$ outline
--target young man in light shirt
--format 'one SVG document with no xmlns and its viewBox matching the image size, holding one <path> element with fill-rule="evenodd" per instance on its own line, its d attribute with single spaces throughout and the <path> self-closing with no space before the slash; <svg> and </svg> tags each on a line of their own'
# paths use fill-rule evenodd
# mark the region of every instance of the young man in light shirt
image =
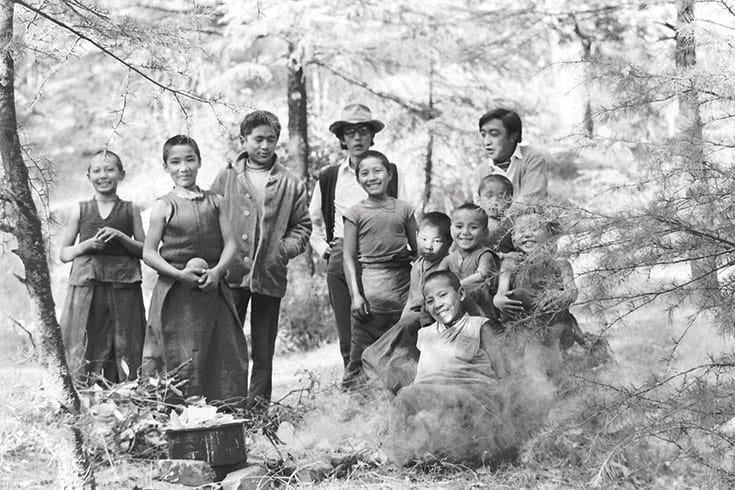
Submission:
<svg viewBox="0 0 735 490">
<path fill-rule="evenodd" d="M 486 112 L 479 120 L 479 129 L 483 144 L 490 162 L 481 164 L 476 173 L 475 177 L 477 184 L 486 176 L 492 174 L 500 174 L 506 176 L 513 183 L 513 201 L 544 201 L 548 195 L 548 168 L 549 156 L 544 152 L 532 146 L 521 146 L 522 136 L 522 121 L 516 112 L 502 108 L 498 108 Z"/>
<path fill-rule="evenodd" d="M 343 213 L 352 206 L 368 196 L 357 182 L 355 174 L 356 165 L 373 144 L 374 136 L 385 127 L 384 123 L 373 118 L 370 108 L 360 103 L 353 103 L 344 107 L 341 117 L 330 125 L 329 129 L 340 141 L 341 148 L 347 150 L 347 157 L 338 165 L 332 165 L 322 169 L 309 206 L 309 213 L 313 226 L 313 232 L 310 241 L 315 252 L 328 261 L 327 272 L 327 283 L 338 332 L 340 351 L 345 367 L 349 359 L 351 336 L 350 296 L 343 268 L 343 240 L 344 234 Z M 391 164 L 393 176 L 388 187 L 388 194 L 393 197 L 404 198 L 403 186 L 396 166 Z"/>
</svg>

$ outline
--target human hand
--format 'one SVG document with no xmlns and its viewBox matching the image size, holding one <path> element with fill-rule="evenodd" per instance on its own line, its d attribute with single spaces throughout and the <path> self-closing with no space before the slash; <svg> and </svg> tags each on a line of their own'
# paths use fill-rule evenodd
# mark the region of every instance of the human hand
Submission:
<svg viewBox="0 0 735 490">
<path fill-rule="evenodd" d="M 118 239 L 125 236 L 123 232 L 117 229 L 110 227 L 104 227 L 99 229 L 95 237 L 98 240 L 100 240 L 106 243 L 113 239 Z"/>
<path fill-rule="evenodd" d="M 200 286 L 201 282 L 200 281 L 202 277 L 206 270 L 204 268 L 188 266 L 183 269 L 179 271 L 177 279 L 182 282 L 187 283 L 193 285 Z"/>
<path fill-rule="evenodd" d="M 222 273 L 217 267 L 210 269 L 205 269 L 199 279 L 199 289 L 204 291 L 208 291 L 216 288 L 220 281 L 222 277 Z"/>
<path fill-rule="evenodd" d="M 362 296 L 356 295 L 353 299 L 351 305 L 351 312 L 352 316 L 359 320 L 363 320 L 367 318 L 370 313 L 368 304 Z"/>
<path fill-rule="evenodd" d="M 515 316 L 524 312 L 525 310 L 522 301 L 515 299 L 510 298 L 507 294 L 497 293 L 493 298 L 493 303 L 499 310 L 507 315 Z"/>
<path fill-rule="evenodd" d="M 105 248 L 106 242 L 97 238 L 95 236 L 84 241 L 80 243 L 83 253 L 99 251 Z"/>
</svg>

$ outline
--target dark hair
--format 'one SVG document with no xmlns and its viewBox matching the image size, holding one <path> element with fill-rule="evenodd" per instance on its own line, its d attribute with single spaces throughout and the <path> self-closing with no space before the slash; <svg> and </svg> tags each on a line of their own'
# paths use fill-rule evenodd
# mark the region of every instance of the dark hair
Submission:
<svg viewBox="0 0 735 490">
<path fill-rule="evenodd" d="M 358 174 L 361 162 L 368 158 L 375 158 L 379 160 L 386 169 L 388 173 L 392 173 L 390 166 L 388 158 L 382 153 L 378 151 L 373 150 L 369 150 L 361 156 L 356 166 L 355 171 Z"/>
<path fill-rule="evenodd" d="M 91 160 L 101 155 L 105 159 L 109 158 L 114 160 L 119 171 L 123 172 L 124 170 L 121 158 L 118 154 L 112 151 L 105 149 L 97 151 L 93 154 Z M 91 166 L 91 162 L 88 166 L 87 172 L 89 172 Z"/>
<path fill-rule="evenodd" d="M 201 160 L 201 156 L 199 148 L 195 140 L 191 137 L 184 135 L 181 134 L 170 137 L 164 144 L 163 147 L 163 160 L 166 164 L 169 155 L 170 149 L 175 146 L 182 145 L 186 145 L 191 147 L 194 151 L 200 162 Z"/>
<path fill-rule="evenodd" d="M 508 211 L 507 215 L 513 224 L 520 218 L 524 216 L 537 215 L 541 218 L 548 233 L 553 237 L 561 235 L 563 231 L 561 224 L 557 216 L 555 216 L 549 211 L 538 205 L 518 204 L 514 204 Z"/>
<path fill-rule="evenodd" d="M 511 181 L 506 177 L 502 175 L 498 174 L 492 174 L 484 177 L 481 181 L 478 187 L 478 194 L 482 193 L 482 190 L 492 183 L 497 183 L 503 185 L 504 193 L 511 197 L 513 196 L 513 185 Z"/>
<path fill-rule="evenodd" d="M 448 242 L 452 241 L 450 229 L 451 225 L 451 220 L 449 216 L 444 213 L 436 211 L 432 211 L 423 215 L 419 223 L 419 229 L 424 226 L 432 226 L 438 229 L 440 233 Z"/>
<path fill-rule="evenodd" d="M 452 212 L 453 214 L 459 211 L 467 210 L 475 212 L 480 217 L 480 221 L 483 227 L 487 229 L 488 223 L 488 217 L 485 211 L 478 205 L 474 203 L 467 202 L 454 209 Z"/>
<path fill-rule="evenodd" d="M 422 295 L 426 287 L 431 281 L 445 280 L 455 291 L 459 291 L 461 284 L 459 278 L 452 272 L 448 270 L 438 270 L 430 273 L 424 278 L 424 282 L 422 288 Z"/>
<path fill-rule="evenodd" d="M 347 150 L 347 146 L 345 142 L 344 133 L 344 129 L 350 126 L 358 126 L 363 123 L 358 124 L 347 124 L 340 127 L 334 132 L 336 136 L 340 142 L 340 148 L 343 150 Z M 374 140 L 376 132 L 374 131 L 373 127 L 368 125 L 371 135 L 370 143 L 369 145 L 370 147 L 374 145 Z"/>
<path fill-rule="evenodd" d="M 516 143 L 520 143 L 522 140 L 522 124 L 520 116 L 514 111 L 502 108 L 497 108 L 487 112 L 480 117 L 479 122 L 479 129 L 482 130 L 482 127 L 488 122 L 496 119 L 501 121 L 509 136 L 515 133 L 518 137 Z"/>
<path fill-rule="evenodd" d="M 263 125 L 271 127 L 276 134 L 277 139 L 280 137 L 281 125 L 276 115 L 268 111 L 262 110 L 256 110 L 247 114 L 243 119 L 240 125 L 240 133 L 241 137 L 246 137 L 256 128 Z"/>
</svg>

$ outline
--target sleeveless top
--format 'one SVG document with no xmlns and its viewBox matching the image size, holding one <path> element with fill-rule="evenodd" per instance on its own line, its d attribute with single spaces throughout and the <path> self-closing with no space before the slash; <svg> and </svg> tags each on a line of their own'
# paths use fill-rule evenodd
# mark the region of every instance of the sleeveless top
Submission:
<svg viewBox="0 0 735 490">
<path fill-rule="evenodd" d="M 209 267 L 216 265 L 219 260 L 224 245 L 219 224 L 219 207 L 217 203 L 217 195 L 208 191 L 203 191 L 200 197 L 189 199 L 176 195 L 173 191 L 159 198 L 169 205 L 169 212 L 163 234 L 159 254 L 174 267 L 183 268 L 188 260 L 195 257 L 203 258 L 207 262 Z"/>
<path fill-rule="evenodd" d="M 480 383 L 496 379 L 495 372 L 488 354 L 481 344 L 481 327 L 488 322 L 487 318 L 476 316 L 471 316 L 465 313 L 455 324 L 449 327 L 437 322 L 418 330 L 417 347 L 420 351 L 415 383 L 434 383 L 465 384 Z"/>
<path fill-rule="evenodd" d="M 548 294 L 555 290 L 559 290 L 563 285 L 563 280 L 561 272 L 556 260 L 552 259 L 529 263 L 521 263 L 518 268 L 511 275 L 510 287 L 514 289 L 521 288 L 526 289 L 530 292 L 534 305 L 545 293 Z"/>
<path fill-rule="evenodd" d="M 93 251 L 73 259 L 69 283 L 74 286 L 89 285 L 96 282 L 107 283 L 136 283 L 141 281 L 140 258 L 132 255 L 118 240 L 114 239 L 108 242 L 103 249 Z M 94 237 L 98 230 L 106 226 L 119 230 L 132 238 L 134 232 L 133 219 L 133 202 L 116 199 L 110 214 L 105 218 L 101 217 L 97 201 L 94 198 L 88 201 L 80 202 L 79 237 L 80 242 Z"/>
<path fill-rule="evenodd" d="M 448 269 L 452 272 L 461 280 L 477 272 L 480 259 L 484 254 L 488 253 L 492 255 L 494 262 L 497 268 L 498 259 L 496 254 L 489 248 L 481 245 L 467 256 L 463 258 L 462 257 L 458 248 L 451 252 L 448 257 Z"/>
</svg>

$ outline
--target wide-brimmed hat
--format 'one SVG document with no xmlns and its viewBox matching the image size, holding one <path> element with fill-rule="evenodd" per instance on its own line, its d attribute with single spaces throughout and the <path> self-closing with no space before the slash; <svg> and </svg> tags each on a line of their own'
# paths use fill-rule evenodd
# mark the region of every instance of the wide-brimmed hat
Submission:
<svg viewBox="0 0 735 490">
<path fill-rule="evenodd" d="M 373 118 L 370 108 L 363 104 L 355 103 L 344 107 L 340 119 L 332 123 L 329 127 L 329 131 L 338 136 L 341 128 L 347 125 L 351 125 L 364 124 L 369 126 L 376 133 L 382 130 L 386 125 L 379 120 Z"/>
</svg>

